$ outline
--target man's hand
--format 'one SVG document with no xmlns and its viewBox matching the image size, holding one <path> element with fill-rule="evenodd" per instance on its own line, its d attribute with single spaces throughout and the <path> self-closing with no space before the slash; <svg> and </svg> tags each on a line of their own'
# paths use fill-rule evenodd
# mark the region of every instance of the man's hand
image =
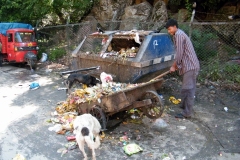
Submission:
<svg viewBox="0 0 240 160">
<path fill-rule="evenodd" d="M 170 69 L 170 73 L 177 71 L 176 70 L 175 66 L 171 66 Z"/>
<path fill-rule="evenodd" d="M 176 63 L 176 61 L 175 61 L 172 66 L 171 65 L 169 72 L 170 70 L 170 73 L 174 72 L 178 69 Z"/>
</svg>

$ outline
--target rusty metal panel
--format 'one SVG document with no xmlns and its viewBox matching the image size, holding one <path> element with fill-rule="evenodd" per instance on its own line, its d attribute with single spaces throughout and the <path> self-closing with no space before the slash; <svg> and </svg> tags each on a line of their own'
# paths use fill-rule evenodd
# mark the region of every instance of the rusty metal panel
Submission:
<svg viewBox="0 0 240 160">
<path fill-rule="evenodd" d="M 80 55 L 77 57 L 78 68 L 85 68 L 95 66 L 100 66 L 100 70 L 96 70 L 92 75 L 96 77 L 99 77 L 101 72 L 105 72 L 110 74 L 112 75 L 115 82 L 129 83 L 135 83 L 137 80 L 145 75 L 156 72 L 162 70 L 166 68 L 166 65 L 169 66 L 174 62 L 172 61 L 168 61 L 164 63 L 160 63 L 151 65 L 146 67 L 137 66 L 138 65 L 142 65 L 142 62 L 137 63 L 124 61 L 111 59 L 108 58 L 104 59 L 98 56 L 92 55 Z M 148 64 L 153 63 L 153 59 L 152 61 L 147 61 Z M 149 76 L 149 81 L 150 79 L 151 78 L 155 78 Z M 133 63 L 136 65 L 136 66 L 133 66 Z"/>
<path fill-rule="evenodd" d="M 105 107 L 106 105 L 105 112 L 116 112 L 122 109 L 127 107 L 128 106 L 132 104 L 128 101 L 128 100 L 124 92 L 119 92 L 105 97 L 102 99 L 102 103 L 103 103 Z"/>
</svg>

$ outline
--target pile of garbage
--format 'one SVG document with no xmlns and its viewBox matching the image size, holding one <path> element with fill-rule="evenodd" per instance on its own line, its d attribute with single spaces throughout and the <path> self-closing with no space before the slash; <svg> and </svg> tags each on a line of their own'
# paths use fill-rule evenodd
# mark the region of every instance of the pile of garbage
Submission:
<svg viewBox="0 0 240 160">
<path fill-rule="evenodd" d="M 139 49 L 138 47 L 125 48 L 121 48 L 120 51 L 116 51 L 112 50 L 111 44 L 110 46 L 109 44 L 107 52 L 101 52 L 100 57 L 104 58 L 112 56 L 115 56 L 119 58 L 124 57 L 129 57 L 133 58 L 136 57 L 137 53 Z"/>
<path fill-rule="evenodd" d="M 61 156 L 76 148 L 77 148 L 77 143 L 75 137 L 73 133 L 73 124 L 74 120 L 78 115 L 77 108 L 79 104 L 84 103 L 89 103 L 97 101 L 100 102 L 102 97 L 110 95 L 116 92 L 117 92 L 132 88 L 142 84 L 143 83 L 135 84 L 131 84 L 111 82 L 107 82 L 105 83 L 102 79 L 102 84 L 96 84 L 98 85 L 92 87 L 88 87 L 84 84 L 82 89 L 77 89 L 69 95 L 66 101 L 59 103 L 54 112 L 51 113 L 51 118 L 46 121 L 54 125 L 48 128 L 49 129 L 47 130 L 55 132 L 57 134 L 63 135 L 66 137 L 67 143 L 59 149 L 58 150 L 57 152 L 61 154 Z M 123 148 L 125 152 L 129 155 L 142 151 L 140 147 L 135 144 L 128 144 L 124 139 L 124 141 L 120 138 L 123 142 L 124 148 Z M 105 138 L 105 134 L 103 133 L 100 137 L 101 139 Z"/>
<path fill-rule="evenodd" d="M 69 95 L 66 101 L 62 102 L 56 107 L 56 111 L 60 114 L 62 114 L 68 112 L 77 112 L 77 106 L 82 103 L 89 103 L 98 101 L 100 104 L 101 100 L 101 97 L 110 95 L 116 92 L 117 92 L 132 88 L 142 84 L 143 83 L 135 84 L 131 84 L 112 82 L 110 82 L 106 85 L 98 84 L 98 85 L 91 87 L 86 87 L 86 86 L 81 89 L 77 89 Z"/>
<path fill-rule="evenodd" d="M 64 135 L 66 136 L 67 143 L 61 148 L 56 151 L 59 153 L 61 153 L 61 157 L 68 152 L 73 149 L 77 148 L 77 143 L 75 140 L 75 136 L 73 133 L 73 122 L 76 117 L 79 114 L 75 112 L 67 112 L 62 114 L 58 114 L 57 111 L 55 111 L 51 113 L 51 118 L 47 120 L 47 122 L 53 124 L 53 126 L 49 127 L 48 130 L 57 133 L 55 134 Z"/>
</svg>

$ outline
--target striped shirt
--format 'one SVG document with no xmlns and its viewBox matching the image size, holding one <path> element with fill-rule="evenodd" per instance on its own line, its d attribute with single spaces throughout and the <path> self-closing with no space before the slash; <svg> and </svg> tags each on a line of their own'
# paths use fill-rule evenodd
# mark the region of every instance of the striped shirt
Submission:
<svg viewBox="0 0 240 160">
<path fill-rule="evenodd" d="M 191 70 L 195 70 L 199 71 L 200 67 L 199 61 L 195 52 L 194 48 L 190 39 L 182 30 L 178 29 L 177 30 L 174 36 L 173 35 L 173 39 L 176 51 L 176 58 L 175 58 L 179 73 L 181 75 Z"/>
</svg>

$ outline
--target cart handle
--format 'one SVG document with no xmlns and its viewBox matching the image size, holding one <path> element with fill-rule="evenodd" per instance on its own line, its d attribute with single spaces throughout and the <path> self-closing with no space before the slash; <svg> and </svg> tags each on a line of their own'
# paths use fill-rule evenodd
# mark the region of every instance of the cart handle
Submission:
<svg viewBox="0 0 240 160">
<path fill-rule="evenodd" d="M 158 79 L 168 74 L 169 73 L 171 72 L 169 71 L 167 71 L 154 78 L 149 81 L 152 81 Z"/>
</svg>

